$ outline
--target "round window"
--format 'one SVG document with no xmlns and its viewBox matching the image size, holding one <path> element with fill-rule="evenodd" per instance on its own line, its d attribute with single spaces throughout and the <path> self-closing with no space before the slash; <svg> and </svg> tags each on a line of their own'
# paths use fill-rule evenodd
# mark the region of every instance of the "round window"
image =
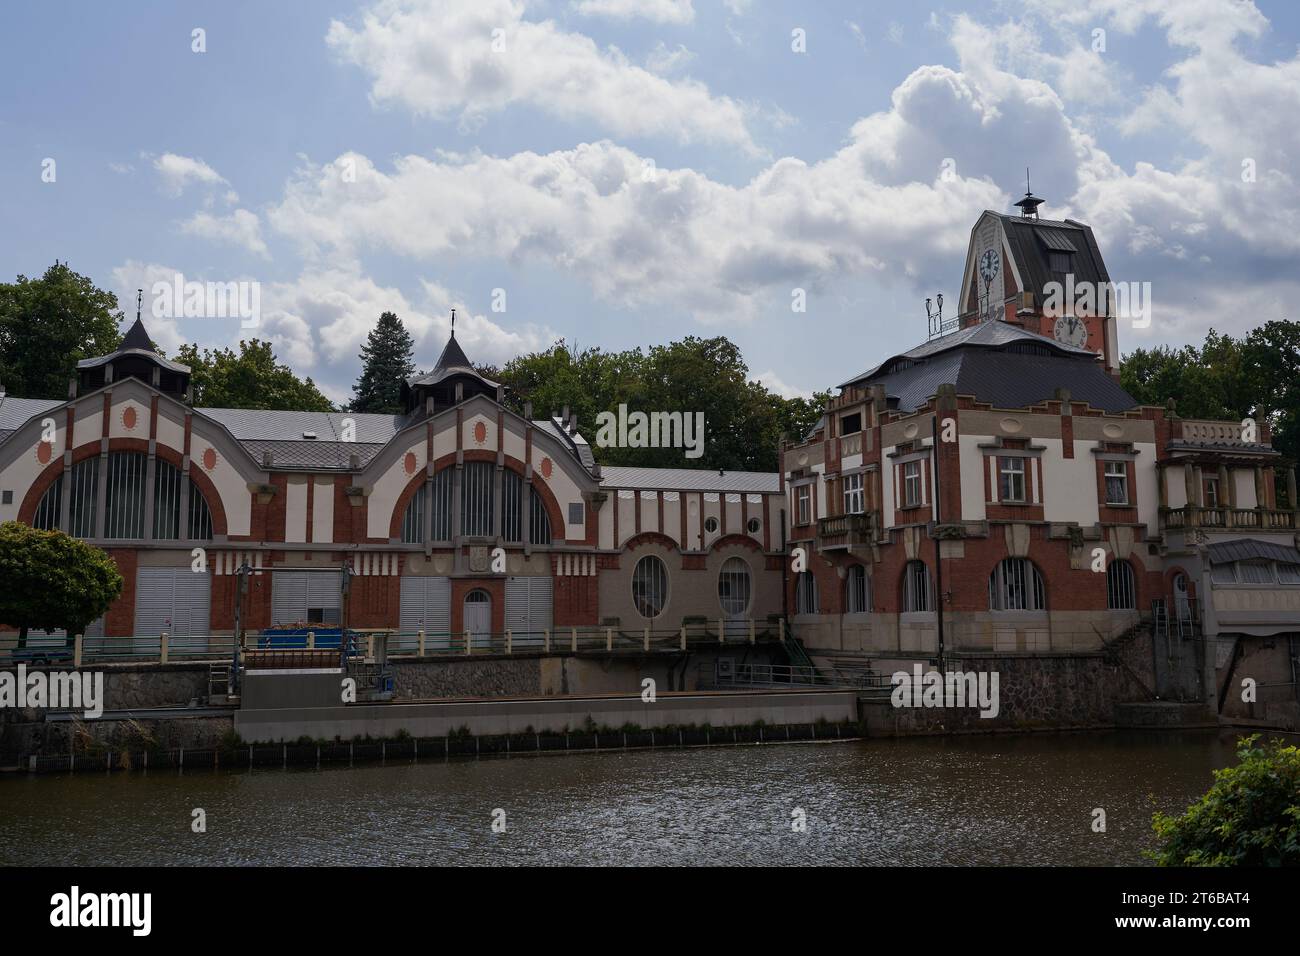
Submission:
<svg viewBox="0 0 1300 956">
<path fill-rule="evenodd" d="M 719 525 L 718 519 L 714 516 L 710 516 L 705 519 L 704 526 L 706 532 L 710 534 L 717 532 Z"/>
<path fill-rule="evenodd" d="M 747 530 L 751 535 L 755 535 L 759 533 L 761 529 L 761 521 L 757 518 L 750 518 L 747 523 Z"/>
</svg>

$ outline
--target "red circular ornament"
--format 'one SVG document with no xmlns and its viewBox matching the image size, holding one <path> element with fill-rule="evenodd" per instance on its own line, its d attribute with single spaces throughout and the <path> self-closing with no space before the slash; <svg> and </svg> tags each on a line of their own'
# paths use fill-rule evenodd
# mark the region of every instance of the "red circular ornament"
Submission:
<svg viewBox="0 0 1300 956">
<path fill-rule="evenodd" d="M 132 431 L 136 426 L 138 422 L 138 415 L 135 408 L 129 406 L 122 412 L 122 422 L 125 428 Z"/>
<path fill-rule="evenodd" d="M 544 478 L 550 479 L 553 468 L 553 464 L 550 458 L 546 457 L 541 461 L 540 470 Z"/>
<path fill-rule="evenodd" d="M 486 425 L 480 421 L 475 423 L 473 432 L 473 436 L 476 443 L 480 445 L 484 444 L 486 440 L 487 434 Z"/>
<path fill-rule="evenodd" d="M 36 450 L 36 454 L 38 462 L 43 465 L 48 464 L 52 457 L 52 443 L 44 441 L 39 442 Z"/>
<path fill-rule="evenodd" d="M 202 459 L 202 464 L 205 469 L 209 471 L 213 470 L 217 463 L 217 456 L 215 450 L 210 447 L 203 452 Z"/>
<path fill-rule="evenodd" d="M 414 474 L 417 466 L 417 460 L 413 452 L 407 452 L 404 458 L 403 466 L 405 471 L 408 475 Z"/>
</svg>

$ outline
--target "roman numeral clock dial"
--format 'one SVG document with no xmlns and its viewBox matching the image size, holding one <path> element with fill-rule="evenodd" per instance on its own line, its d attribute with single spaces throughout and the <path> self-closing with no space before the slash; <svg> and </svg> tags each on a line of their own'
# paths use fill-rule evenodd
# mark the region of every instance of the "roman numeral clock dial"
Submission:
<svg viewBox="0 0 1300 956">
<path fill-rule="evenodd" d="M 979 273 L 984 285 L 986 320 L 993 320 L 997 318 L 997 309 L 992 289 L 993 284 L 998 275 L 1000 268 L 1000 257 L 995 249 L 989 247 L 981 256 L 979 262 Z"/>
<path fill-rule="evenodd" d="M 1055 338 L 1064 344 L 1079 348 L 1086 347 L 1088 336 L 1088 330 L 1084 321 L 1080 318 L 1073 316 L 1061 316 L 1056 321 L 1053 329 Z"/>
</svg>

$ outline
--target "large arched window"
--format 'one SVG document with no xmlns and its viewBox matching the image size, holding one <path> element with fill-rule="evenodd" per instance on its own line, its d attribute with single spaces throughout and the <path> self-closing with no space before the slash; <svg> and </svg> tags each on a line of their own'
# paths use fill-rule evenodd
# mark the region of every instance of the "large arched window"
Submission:
<svg viewBox="0 0 1300 956">
<path fill-rule="evenodd" d="M 1132 610 L 1136 608 L 1136 597 L 1135 576 L 1132 566 L 1127 560 L 1118 559 L 1111 561 L 1107 569 L 1107 608 L 1111 610 Z"/>
<path fill-rule="evenodd" d="M 537 488 L 533 485 L 530 496 L 530 539 L 532 544 L 543 545 L 549 545 L 552 541 L 552 533 L 550 519 L 544 502 Z"/>
<path fill-rule="evenodd" d="M 153 538 L 165 540 L 176 540 L 181 532 L 182 473 L 174 465 L 159 459 L 155 463 Z M 185 521 L 186 538 L 196 540 L 210 540 L 212 536 L 212 520 L 209 507 L 199 488 L 191 482 L 189 490 L 189 503 Z"/>
<path fill-rule="evenodd" d="M 725 561 L 719 573 L 718 586 L 720 604 L 724 613 L 729 617 L 743 617 L 749 609 L 752 584 L 750 569 L 748 563 L 741 557 L 731 557 Z"/>
<path fill-rule="evenodd" d="M 106 478 L 104 537 L 112 539 L 142 539 L 145 535 L 144 524 L 147 456 L 138 452 L 115 452 L 108 455 Z"/>
<path fill-rule="evenodd" d="M 796 583 L 796 614 L 814 614 L 819 613 L 819 598 L 817 585 L 814 575 L 810 572 L 805 571 L 799 573 Z"/>
<path fill-rule="evenodd" d="M 403 515 L 401 539 L 405 543 L 419 543 L 424 540 L 429 506 L 433 507 L 432 524 L 432 541 L 449 541 L 451 537 L 451 513 L 452 469 L 445 469 L 436 473 L 431 483 L 423 484 L 409 502 Z"/>
<path fill-rule="evenodd" d="M 145 539 L 147 455 L 136 452 L 122 452 L 108 455 L 104 537 Z M 149 532 L 152 539 L 177 541 L 182 530 L 183 474 L 170 463 L 157 458 L 152 491 L 153 519 Z M 96 533 L 99 457 L 92 457 L 76 464 L 71 471 L 71 481 L 68 532 L 75 537 L 94 538 Z M 191 482 L 184 528 L 187 540 L 211 540 L 213 532 L 210 507 L 200 490 Z M 62 527 L 62 498 L 65 476 L 60 474 L 45 492 L 33 516 L 33 527 L 53 531 Z"/>
<path fill-rule="evenodd" d="M 495 465 L 487 462 L 472 462 L 465 465 L 462 473 L 461 534 L 470 537 L 489 537 L 493 535 L 494 499 L 494 477 Z"/>
<path fill-rule="evenodd" d="M 925 564 L 918 560 L 911 560 L 905 565 L 902 585 L 903 591 L 902 611 L 907 612 L 926 612 L 933 611 L 929 572 Z"/>
<path fill-rule="evenodd" d="M 666 606 L 668 594 L 668 580 L 666 567 L 661 559 L 654 555 L 646 555 L 640 559 L 635 567 L 632 579 L 632 595 L 634 604 L 637 610 L 643 617 L 652 618 L 659 616 Z"/>
<path fill-rule="evenodd" d="M 998 563 L 989 576 L 989 605 L 991 611 L 1041 611 L 1045 609 L 1045 590 L 1042 576 L 1032 562 L 1023 558 L 1007 558 Z"/>
<path fill-rule="evenodd" d="M 865 568 L 861 565 L 855 564 L 848 568 L 845 579 L 845 613 L 862 613 L 870 610 L 870 596 L 868 580 Z"/>
</svg>

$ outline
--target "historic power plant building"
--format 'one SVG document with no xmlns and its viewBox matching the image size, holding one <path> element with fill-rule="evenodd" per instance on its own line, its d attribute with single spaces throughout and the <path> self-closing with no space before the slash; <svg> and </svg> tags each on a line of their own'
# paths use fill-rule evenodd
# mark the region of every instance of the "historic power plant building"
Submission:
<svg viewBox="0 0 1300 956">
<path fill-rule="evenodd" d="M 189 369 L 156 355 L 138 317 L 118 351 L 80 364 L 67 402 L 7 398 L 0 406 L 0 518 L 68 532 L 108 550 L 125 577 L 125 593 L 87 636 L 230 634 L 235 625 L 235 572 L 243 563 L 254 569 L 241 623 L 246 630 L 306 624 L 339 626 L 343 612 L 339 568 L 352 567 L 346 626 L 427 631 L 429 651 L 468 631 L 477 642 L 510 629 L 517 644 L 541 643 L 545 629 L 600 625 L 675 630 L 687 619 L 769 630 L 780 615 L 781 500 L 777 475 L 638 468 L 600 469 L 573 420 L 520 417 L 505 406 L 502 387 L 478 374 L 452 335 L 432 372 L 404 384 L 405 416 L 194 408 L 188 403 Z M 203 547 L 207 570 L 193 570 L 193 548 Z M 504 551 L 504 566 L 491 566 L 495 548 Z"/>
<path fill-rule="evenodd" d="M 1181 419 L 1173 409 L 1141 406 L 1118 384 L 1118 318 L 1112 284 L 1089 226 L 1038 218 L 1039 199 L 1026 195 L 1019 216 L 985 212 L 973 227 L 952 324 L 935 314 L 928 341 L 844 380 L 812 434 L 783 445 L 777 474 L 600 467 L 572 418 L 512 412 L 501 386 L 477 373 L 452 334 L 433 370 L 404 384 L 405 415 L 192 408 L 188 369 L 156 354 L 138 317 L 116 353 L 81 362 L 67 400 L 0 399 L 0 519 L 65 530 L 109 551 L 127 580 L 124 595 L 90 633 L 121 636 L 230 634 L 235 626 L 235 570 L 254 568 L 240 624 L 249 631 L 300 623 L 427 632 L 430 644 L 469 632 L 477 642 L 510 630 L 519 644 L 571 626 L 671 632 L 689 623 L 777 632 L 782 615 L 819 664 L 849 658 L 887 672 L 901 661 L 976 653 L 1093 653 L 1147 618 L 1161 641 L 1200 641 L 1191 692 L 1221 694 L 1239 660 L 1269 650 L 1279 684 L 1293 681 L 1300 620 L 1300 565 L 1293 475 L 1286 510 L 1278 507 L 1268 427 Z M 193 548 L 205 548 L 206 570 L 193 571 Z M 353 573 L 345 609 L 339 568 Z M 794 548 L 807 566 L 793 571 Z"/>
<path fill-rule="evenodd" d="M 1208 638 L 1198 683 L 1204 694 L 1247 647 L 1236 635 L 1282 639 L 1279 676 L 1292 696 L 1300 618 L 1300 566 L 1293 472 L 1285 511 L 1275 499 L 1274 461 L 1266 425 L 1185 420 L 1168 408 L 1140 406 L 1118 383 L 1117 324 L 1109 278 L 1089 226 L 1037 217 L 1037 198 L 1026 196 L 1020 217 L 984 212 L 972 231 L 955 329 L 933 321 L 931 339 L 843 382 L 812 434 L 782 447 L 782 477 L 788 500 L 790 547 L 806 549 L 808 568 L 788 581 L 794 627 L 811 653 L 823 658 L 866 656 L 881 661 L 939 654 L 941 619 L 946 653 L 1093 651 L 1130 629 L 1141 617 L 1154 619 L 1158 641 Z M 1061 310 L 1062 289 L 1074 290 Z"/>
</svg>

